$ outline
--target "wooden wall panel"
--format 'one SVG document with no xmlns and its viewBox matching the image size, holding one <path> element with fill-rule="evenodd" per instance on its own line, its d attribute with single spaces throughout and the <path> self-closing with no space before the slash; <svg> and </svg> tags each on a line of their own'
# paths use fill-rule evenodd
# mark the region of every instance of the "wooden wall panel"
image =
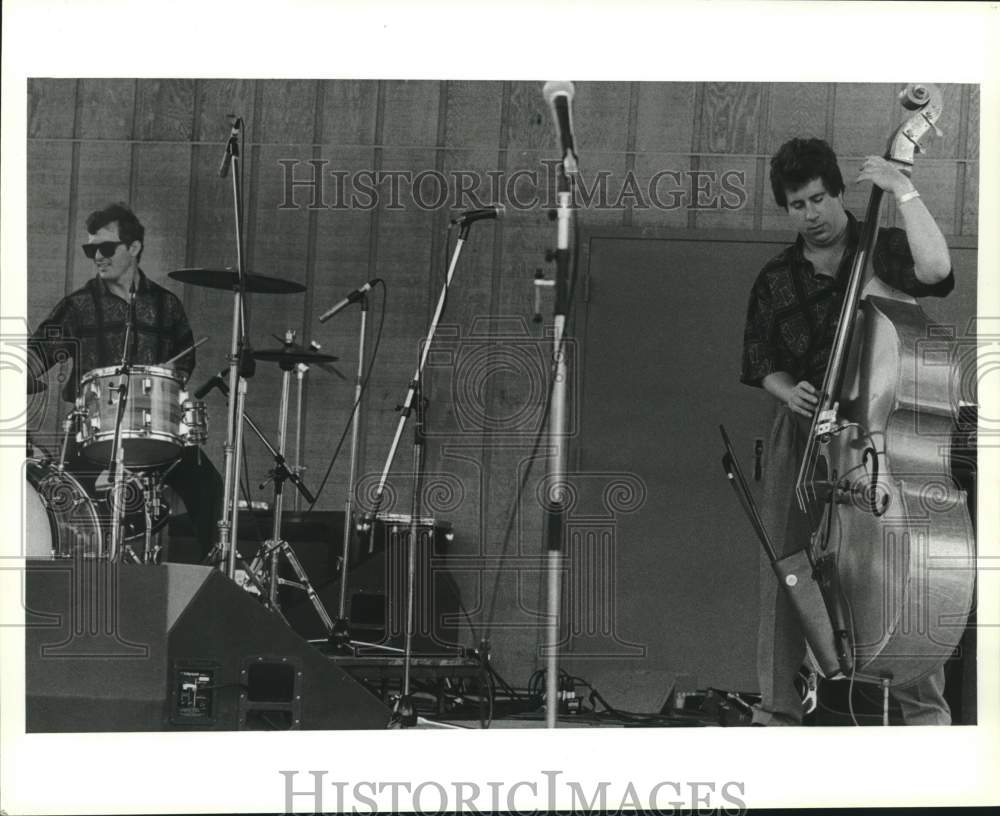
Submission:
<svg viewBox="0 0 1000 816">
<path fill-rule="evenodd" d="M 623 224 L 626 212 L 642 210 L 649 201 L 646 189 L 636 183 L 635 174 L 627 175 L 627 160 L 624 152 L 594 151 L 586 153 L 586 161 L 581 161 L 578 194 L 583 194 L 582 184 L 586 184 L 588 190 L 592 190 L 599 181 L 599 173 L 607 174 L 608 180 L 607 187 L 608 195 L 605 201 L 601 201 L 601 195 L 597 193 L 587 213 L 588 223 L 611 225 Z M 554 243 L 555 229 L 552 233 Z"/>
<path fill-rule="evenodd" d="M 511 148 L 534 149 L 543 151 L 546 157 L 558 157 L 550 110 L 543 97 L 538 83 L 530 82 L 510 82 L 509 106 L 507 116 L 507 145 Z"/>
<path fill-rule="evenodd" d="M 65 273 L 67 246 L 66 234 L 77 232 L 69 223 L 68 205 L 72 173 L 72 147 L 68 142 L 29 141 L 27 151 L 27 182 L 33 206 L 27 222 L 27 258 L 34 272 L 27 290 L 27 319 L 33 328 L 49 313 L 59 299 L 65 294 Z"/>
<path fill-rule="evenodd" d="M 445 139 L 448 145 L 469 148 L 495 148 L 501 131 L 501 111 L 503 82 L 448 81 L 447 86 L 447 109 Z"/>
<path fill-rule="evenodd" d="M 964 134 L 963 109 L 966 86 L 954 84 L 939 84 L 942 95 L 942 114 L 937 124 L 938 128 L 941 132 L 940 136 L 930 132 L 925 146 L 928 157 L 953 159 L 962 157 L 965 149 Z"/>
<path fill-rule="evenodd" d="M 617 82 L 602 82 L 589 85 L 585 94 L 574 94 L 573 106 L 574 134 L 577 153 L 588 156 L 602 152 L 625 151 L 627 147 L 630 88 L 629 83 Z M 549 125 L 555 159 L 559 158 L 557 137 L 553 126 Z"/>
<path fill-rule="evenodd" d="M 136 138 L 142 140 L 190 142 L 194 136 L 195 124 L 194 118 L 196 83 L 191 79 L 165 79 L 161 80 L 139 80 L 136 101 Z"/>
<path fill-rule="evenodd" d="M 698 169 L 710 175 L 699 178 L 690 190 L 690 206 L 699 208 L 696 212 L 697 227 L 712 228 L 753 228 L 754 210 L 752 206 L 740 206 L 740 196 L 723 188 L 722 181 L 726 177 L 729 188 L 738 184 L 746 193 L 748 202 L 753 202 L 758 183 L 756 176 L 757 162 L 753 159 L 737 157 L 702 158 Z M 729 173 L 740 174 L 738 178 L 724 175 Z"/>
<path fill-rule="evenodd" d="M 27 224 L 27 251 L 29 282 L 27 289 L 27 329 L 34 330 L 66 293 L 65 273 L 69 216 L 66 204 L 69 199 L 72 163 L 72 148 L 69 142 L 29 141 L 27 148 L 28 187 L 33 205 Z M 69 374 L 72 367 L 59 365 L 50 370 L 46 379 L 48 391 L 28 399 L 29 427 L 41 443 L 50 449 L 57 443 L 65 408 L 59 394 L 62 378 Z"/>
<path fill-rule="evenodd" d="M 978 161 L 968 164 L 965 179 L 965 195 L 962 202 L 962 235 L 977 235 L 979 214 L 978 200 L 979 190 L 979 166 Z"/>
<path fill-rule="evenodd" d="M 388 145 L 413 146 L 429 146 L 437 143 L 437 124 L 442 83 L 426 81 L 384 81 L 385 106 L 384 143 Z"/>
<path fill-rule="evenodd" d="M 981 122 L 980 117 L 980 89 L 978 85 L 970 86 L 969 93 L 968 124 L 966 129 L 967 137 L 963 155 L 970 160 L 978 160 L 980 153 Z"/>
<path fill-rule="evenodd" d="M 79 90 L 81 110 L 80 137 L 89 140 L 108 140 L 119 139 L 126 140 L 133 137 L 135 114 L 135 102 L 136 80 L 122 80 L 88 79 L 81 81 Z"/>
<path fill-rule="evenodd" d="M 252 134 L 255 142 L 265 144 L 275 143 L 293 145 L 309 144 L 315 141 L 314 122 L 317 98 L 315 81 L 298 80 L 260 80 L 258 86 L 262 105 L 257 122 L 258 133 Z M 301 151 L 293 156 L 305 155 Z"/>
<path fill-rule="evenodd" d="M 635 177 L 644 193 L 648 194 L 650 206 L 646 209 L 637 208 L 632 211 L 632 226 L 686 226 L 688 217 L 688 203 L 690 199 L 690 178 L 691 160 L 690 155 L 651 153 L 637 155 L 634 169 Z"/>
<path fill-rule="evenodd" d="M 696 83 L 663 83 L 639 82 L 637 130 L 634 148 L 641 153 L 685 153 L 691 150 L 693 140 L 694 118 L 692 114 L 695 106 Z"/>
<path fill-rule="evenodd" d="M 217 168 L 231 129 L 229 116 L 242 116 L 249 127 L 254 124 L 256 83 L 249 80 L 216 80 L 199 80 L 200 92 L 200 106 L 195 141 L 218 144 Z M 259 137 L 252 130 L 246 137 L 248 143 Z"/>
<path fill-rule="evenodd" d="M 763 101 L 764 88 L 760 84 L 738 83 L 706 83 L 703 90 L 703 105 L 698 115 L 696 137 L 696 150 L 709 153 L 730 153 L 747 154 L 756 152 L 758 143 L 759 118 Z"/>
<path fill-rule="evenodd" d="M 74 125 L 78 79 L 28 79 L 28 139 L 71 139 L 74 135 Z"/>
<path fill-rule="evenodd" d="M 777 83 L 772 86 L 767 136 L 762 152 L 772 154 L 787 140 L 794 137 L 815 137 L 829 140 L 830 135 L 827 131 L 827 122 L 834 86 L 824 83 Z"/>
<path fill-rule="evenodd" d="M 332 81 L 322 81 L 323 93 L 323 111 L 322 132 L 329 143 L 346 145 L 373 144 L 374 138 L 379 82 L 371 80 L 344 80 Z"/>
<path fill-rule="evenodd" d="M 899 88 L 893 85 L 844 83 L 837 86 L 836 93 L 832 146 L 840 158 L 861 157 L 874 154 L 881 154 L 884 150 L 888 136 L 902 118 L 896 114 L 902 110 L 895 98 Z"/>
<path fill-rule="evenodd" d="M 139 144 L 134 154 L 136 185 L 136 193 L 131 203 L 146 229 L 146 239 L 141 263 L 145 272 L 158 282 L 182 298 L 184 285 L 167 277 L 169 272 L 184 267 L 187 248 L 189 215 L 186 189 L 189 182 L 191 150 L 184 144 Z"/>
</svg>

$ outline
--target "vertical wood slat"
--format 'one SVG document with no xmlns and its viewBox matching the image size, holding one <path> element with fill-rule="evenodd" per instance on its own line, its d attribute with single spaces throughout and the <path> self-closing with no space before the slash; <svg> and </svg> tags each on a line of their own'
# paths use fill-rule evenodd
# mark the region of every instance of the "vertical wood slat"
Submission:
<svg viewBox="0 0 1000 816">
<path fill-rule="evenodd" d="M 636 167 L 636 147 L 639 110 L 639 83 L 633 82 L 629 84 L 629 99 L 626 135 L 626 174 L 631 175 L 635 173 Z M 622 214 L 622 225 L 628 227 L 632 225 L 633 215 L 633 209 L 631 203 Z"/>
<path fill-rule="evenodd" d="M 968 140 L 970 109 L 970 86 L 961 86 L 960 103 L 958 118 L 959 125 L 956 135 L 955 156 L 958 160 L 956 169 L 957 173 L 955 197 L 954 202 L 954 232 L 959 235 L 964 234 L 964 204 L 966 197 L 966 180 L 968 165 L 963 161 Z"/>
<path fill-rule="evenodd" d="M 191 237 L 195 234 L 198 215 L 197 206 L 200 175 L 195 172 L 197 151 L 194 136 L 197 132 L 201 116 L 202 94 L 202 83 L 198 80 L 194 80 L 192 90 L 192 104 L 190 114 L 190 131 L 191 135 L 189 150 L 189 166 L 190 170 L 187 188 L 187 200 L 188 214 L 187 229 L 185 235 L 183 268 L 193 268 L 195 264 L 194 242 Z M 192 304 L 192 286 L 187 285 L 183 286 L 183 305 L 186 313 L 190 312 Z"/>
<path fill-rule="evenodd" d="M 303 300 L 303 309 L 299 330 L 299 342 L 306 347 L 315 339 L 311 334 L 315 311 L 315 289 L 317 270 L 317 211 L 310 210 L 307 216 L 306 258 L 305 262 L 306 290 Z M 291 453 L 287 458 L 294 465 L 300 465 L 305 461 L 307 454 L 305 449 L 310 426 L 310 413 L 308 409 L 310 402 L 312 380 L 303 375 L 301 392 L 302 400 L 302 412 L 297 426 L 290 424 L 293 430 L 289 438 L 288 449 Z M 325 116 L 324 108 L 325 96 L 322 82 L 316 80 L 312 83 L 314 115 L 312 124 L 312 159 L 321 159 L 321 146 L 324 142 L 323 124 Z M 291 379 L 293 394 L 290 400 L 290 412 L 296 411 L 297 386 L 298 380 L 295 374 Z M 299 509 L 303 501 L 296 490 L 293 505 Z M 301 449 L 295 449 L 296 432 L 301 442 Z"/>
<path fill-rule="evenodd" d="M 81 139 L 81 125 L 83 100 L 81 90 L 82 80 L 77 80 L 74 97 L 73 138 L 70 185 L 68 206 L 69 210 L 66 253 L 64 292 L 69 295 L 73 290 L 73 271 L 75 254 L 74 247 L 74 239 L 77 233 L 74 226 L 78 220 L 79 206 L 79 183 Z"/>
<path fill-rule="evenodd" d="M 701 123 L 703 116 L 702 110 L 705 103 L 705 88 L 703 83 L 697 83 L 691 116 L 693 123 L 691 134 L 690 155 L 690 171 L 698 171 L 701 167 L 699 155 L 701 151 Z M 696 212 L 688 206 L 686 210 L 687 221 L 686 225 L 688 229 L 695 229 L 697 224 Z"/>
<path fill-rule="evenodd" d="M 139 80 L 135 79 L 133 83 L 133 97 L 135 101 L 132 107 L 132 113 L 129 140 L 130 144 L 129 159 L 129 181 L 127 202 L 131 207 L 136 198 L 137 164 L 136 155 L 138 147 L 138 128 L 139 106 L 138 102 Z"/>
</svg>

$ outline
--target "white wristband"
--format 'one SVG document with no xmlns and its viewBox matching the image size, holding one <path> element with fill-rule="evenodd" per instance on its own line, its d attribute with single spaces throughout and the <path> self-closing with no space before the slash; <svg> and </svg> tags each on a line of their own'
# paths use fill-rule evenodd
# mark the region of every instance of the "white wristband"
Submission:
<svg viewBox="0 0 1000 816">
<path fill-rule="evenodd" d="M 900 196 L 896 199 L 897 206 L 905 203 L 912 200 L 920 197 L 920 192 L 914 189 Z"/>
</svg>

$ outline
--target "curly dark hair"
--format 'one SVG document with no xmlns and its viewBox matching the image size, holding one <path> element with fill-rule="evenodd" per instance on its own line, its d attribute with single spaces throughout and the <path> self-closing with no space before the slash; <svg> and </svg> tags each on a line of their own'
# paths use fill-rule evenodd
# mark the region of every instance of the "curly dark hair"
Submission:
<svg viewBox="0 0 1000 816">
<path fill-rule="evenodd" d="M 786 191 L 795 191 L 817 178 L 821 179 L 827 192 L 832 196 L 836 196 L 843 192 L 845 187 L 836 155 L 828 143 L 819 138 L 793 138 L 782 145 L 771 159 L 770 168 L 770 181 L 775 202 L 781 207 L 787 209 L 787 198 Z"/>
<path fill-rule="evenodd" d="M 126 204 L 120 202 L 110 204 L 99 210 L 93 212 L 86 218 L 86 228 L 89 234 L 93 235 L 104 227 L 114 222 L 118 224 L 119 239 L 129 246 L 136 240 L 144 245 L 144 227 L 133 212 Z M 136 259 L 141 259 L 142 247 Z"/>
</svg>

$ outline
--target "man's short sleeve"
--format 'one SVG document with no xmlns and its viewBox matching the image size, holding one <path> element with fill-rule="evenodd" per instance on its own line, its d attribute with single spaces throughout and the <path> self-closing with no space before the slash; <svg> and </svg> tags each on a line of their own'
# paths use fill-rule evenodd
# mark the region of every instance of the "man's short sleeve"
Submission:
<svg viewBox="0 0 1000 816">
<path fill-rule="evenodd" d="M 914 260 L 904 230 L 899 228 L 888 228 L 880 230 L 873 257 L 873 263 L 876 274 L 884 281 L 894 287 L 914 297 L 944 297 L 953 290 L 955 284 L 954 271 L 950 270 L 948 276 L 935 284 L 928 284 L 921 281 L 916 277 Z"/>
</svg>

